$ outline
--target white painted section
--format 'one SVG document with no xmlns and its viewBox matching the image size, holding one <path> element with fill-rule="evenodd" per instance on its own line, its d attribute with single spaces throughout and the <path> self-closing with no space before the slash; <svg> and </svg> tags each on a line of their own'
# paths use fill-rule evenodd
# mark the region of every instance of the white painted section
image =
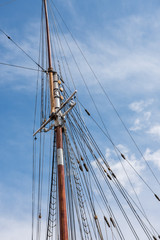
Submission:
<svg viewBox="0 0 160 240">
<path fill-rule="evenodd" d="M 60 104 L 60 99 L 59 98 L 55 98 L 55 103 L 56 109 L 57 111 L 57 107 L 59 110 Z"/>
<path fill-rule="evenodd" d="M 54 73 L 53 77 L 54 85 L 54 93 L 55 107 L 56 109 L 60 107 L 60 97 L 59 88 L 58 81 L 58 77 L 57 73 Z"/>
<path fill-rule="evenodd" d="M 64 165 L 63 154 L 63 149 L 59 148 L 58 150 L 57 148 L 57 164 L 60 165 Z"/>
</svg>

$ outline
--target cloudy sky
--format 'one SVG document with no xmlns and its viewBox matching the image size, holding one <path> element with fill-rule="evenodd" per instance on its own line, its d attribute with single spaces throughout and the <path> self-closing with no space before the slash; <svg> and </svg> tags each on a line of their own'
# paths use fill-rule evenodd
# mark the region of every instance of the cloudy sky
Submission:
<svg viewBox="0 0 160 240">
<path fill-rule="evenodd" d="M 159 98 L 160 84 L 160 2 L 156 0 L 137 0 L 133 1 L 127 0 L 92 0 L 85 1 L 65 0 L 55 0 L 55 3 L 69 28 L 104 88 L 136 142 L 148 162 L 159 179 L 160 173 L 160 102 Z M 12 239 L 29 239 L 31 234 L 31 187 L 32 165 L 32 137 L 35 93 L 37 72 L 13 68 L 0 65 L 0 99 L 1 113 L 0 166 L 0 238 L 8 240 Z M 114 142 L 126 155 L 139 172 L 160 196 L 160 188 L 148 170 L 145 163 L 124 128 L 104 94 L 66 29 L 64 28 L 65 35 L 71 47 L 90 90 L 97 102 L 98 107 L 109 132 Z M 38 57 L 38 48 L 40 21 L 41 1 L 0 0 L 0 28 L 10 36 L 37 61 Z M 35 68 L 37 67 L 0 32 L 0 62 Z M 129 187 L 121 168 L 107 139 L 99 133 L 93 124 L 89 122 L 91 130 L 108 158 L 112 167 L 125 187 Z M 83 82 L 71 61 L 72 69 L 80 100 L 92 114 L 97 121 L 101 124 L 88 93 L 85 89 Z M 148 197 L 149 201 L 146 205 L 154 223 L 158 227 L 156 211 L 160 211 L 160 207 L 154 198 Z M 144 199 L 149 193 L 127 165 L 127 170 L 134 181 L 136 191 Z M 66 53 L 70 59 L 67 48 Z"/>
</svg>

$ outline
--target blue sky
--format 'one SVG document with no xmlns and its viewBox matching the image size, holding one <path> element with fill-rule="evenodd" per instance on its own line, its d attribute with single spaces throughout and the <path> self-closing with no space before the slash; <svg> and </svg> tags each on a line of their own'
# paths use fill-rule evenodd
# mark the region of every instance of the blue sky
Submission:
<svg viewBox="0 0 160 240">
<path fill-rule="evenodd" d="M 160 5 L 160 1 L 138 0 L 133 1 L 125 0 L 76 1 L 72 0 L 56 0 L 55 3 L 95 72 L 100 80 L 137 143 L 156 174 L 160 177 L 160 102 L 159 97 L 160 83 Z M 35 94 L 37 73 L 6 67 L 0 65 L 0 84 L 1 134 L 0 147 L 1 155 L 0 162 L 1 166 L 0 171 L 0 238 L 8 240 L 13 239 L 19 240 L 23 234 L 24 239 L 29 239 L 31 232 L 31 186 L 32 164 L 32 136 Z M 21 1 L 17 0 L 10 3 L 6 0 L 0 0 L 0 27 L 18 43 L 37 61 L 38 55 L 39 26 L 41 6 L 41 1 Z M 147 171 L 145 165 L 137 151 L 111 107 L 106 101 L 101 90 L 66 30 L 64 30 L 76 58 L 91 90 L 97 100 L 98 106 L 115 144 L 120 146 L 137 169 L 151 184 L 160 195 L 159 189 L 152 177 Z M 37 67 L 0 33 L 0 62 L 8 63 L 32 67 Z M 93 123 L 89 122 L 92 132 L 96 137 L 98 142 L 103 146 L 103 150 L 110 159 L 112 166 L 125 186 L 128 187 L 125 179 L 120 173 L 120 167 L 107 140 L 102 139 Z M 99 122 L 99 120 L 88 94 L 84 89 L 83 83 L 73 64 L 73 72 L 78 90 L 79 98 Z M 143 200 L 148 193 L 135 176 L 130 173 L 135 182 L 135 186 Z M 158 217 L 156 213 L 160 208 L 155 199 L 149 198 L 154 204 L 152 215 L 153 222 L 158 225 Z M 152 204 L 146 204 L 150 214 Z"/>
</svg>

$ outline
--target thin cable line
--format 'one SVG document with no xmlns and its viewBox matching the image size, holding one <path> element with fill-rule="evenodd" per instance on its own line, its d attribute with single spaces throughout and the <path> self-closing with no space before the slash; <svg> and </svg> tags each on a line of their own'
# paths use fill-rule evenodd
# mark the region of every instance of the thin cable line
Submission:
<svg viewBox="0 0 160 240">
<path fill-rule="evenodd" d="M 0 62 L 0 65 L 2 65 L 14 67 L 23 69 L 35 71 L 45 72 L 47 71 L 43 71 L 41 70 L 28 67 L 17 65 L 16 65 L 5 63 Z"/>
<path fill-rule="evenodd" d="M 15 44 L 27 57 L 31 60 L 40 68 L 45 72 L 45 71 L 42 66 L 39 65 L 26 51 L 21 47 L 9 36 L 1 29 L 0 30 L 13 44 L 14 42 L 14 46 Z"/>
</svg>

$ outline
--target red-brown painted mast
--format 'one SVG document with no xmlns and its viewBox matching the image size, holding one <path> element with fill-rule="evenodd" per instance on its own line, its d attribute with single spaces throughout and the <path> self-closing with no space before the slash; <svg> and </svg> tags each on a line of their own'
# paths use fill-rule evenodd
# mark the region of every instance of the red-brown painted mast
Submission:
<svg viewBox="0 0 160 240">
<path fill-rule="evenodd" d="M 57 154 L 58 174 L 58 182 L 59 202 L 59 211 L 60 231 L 60 240 L 68 240 L 68 234 L 67 217 L 66 204 L 65 183 L 64 165 L 63 154 L 63 147 L 62 128 L 59 121 L 61 121 L 58 116 L 55 122 L 57 126 L 56 131 Z M 50 40 L 49 26 L 48 19 L 47 4 L 46 0 L 44 0 L 45 15 L 46 21 L 47 41 L 48 53 L 49 69 L 48 67 L 50 86 L 50 96 L 51 110 L 51 114 L 55 112 L 60 106 L 60 97 L 58 83 L 58 77 L 56 72 L 53 72 L 51 55 Z"/>
</svg>

